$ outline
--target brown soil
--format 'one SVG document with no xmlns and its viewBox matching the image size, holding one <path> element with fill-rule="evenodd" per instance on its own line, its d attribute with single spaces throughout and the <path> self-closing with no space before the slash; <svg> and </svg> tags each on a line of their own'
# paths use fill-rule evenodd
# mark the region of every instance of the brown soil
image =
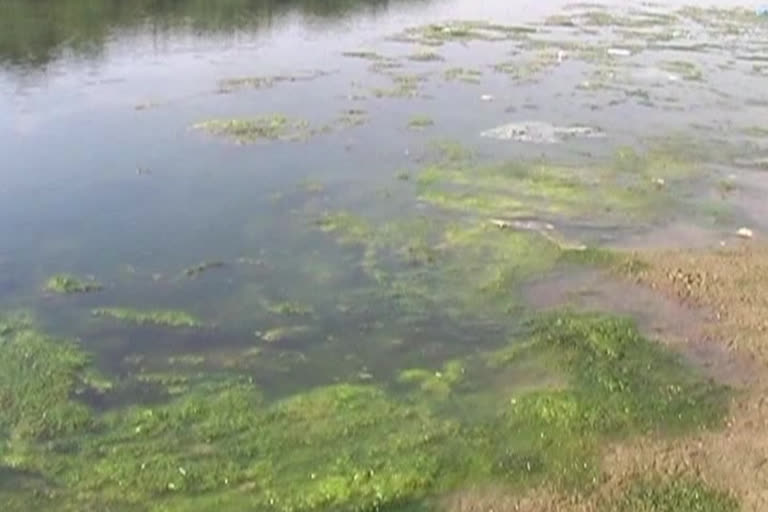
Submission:
<svg viewBox="0 0 768 512">
<path fill-rule="evenodd" d="M 695 433 L 682 438 L 644 437 L 606 447 L 603 459 L 604 478 L 588 496 L 566 496 L 543 489 L 521 496 L 501 488 L 480 488 L 466 489 L 446 497 L 444 509 L 453 512 L 552 512 L 557 511 L 596 512 L 602 509 L 637 477 L 656 475 L 674 477 L 685 475 L 699 478 L 713 487 L 729 491 L 740 501 L 745 512 L 768 512 L 768 341 L 768 247 L 746 242 L 734 248 L 714 250 L 687 250 L 645 251 L 634 255 L 649 266 L 617 281 L 599 273 L 562 276 L 532 286 L 528 296 L 541 307 L 559 306 L 566 303 L 575 307 L 596 308 L 635 316 L 643 329 L 704 367 L 713 377 L 738 389 L 723 428 L 715 431 Z"/>
</svg>

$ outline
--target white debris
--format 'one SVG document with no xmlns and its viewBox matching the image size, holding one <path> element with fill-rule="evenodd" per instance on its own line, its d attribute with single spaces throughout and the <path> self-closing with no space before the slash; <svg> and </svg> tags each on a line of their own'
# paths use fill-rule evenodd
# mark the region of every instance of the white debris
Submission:
<svg viewBox="0 0 768 512">
<path fill-rule="evenodd" d="M 490 102 L 494 100 L 494 98 L 492 95 L 488 94 L 483 94 L 480 99 L 483 101 L 488 102 Z"/>
<path fill-rule="evenodd" d="M 740 237 L 747 239 L 752 239 L 754 235 L 752 230 L 748 228 L 744 227 L 742 227 L 737 231 L 737 235 Z"/>
</svg>

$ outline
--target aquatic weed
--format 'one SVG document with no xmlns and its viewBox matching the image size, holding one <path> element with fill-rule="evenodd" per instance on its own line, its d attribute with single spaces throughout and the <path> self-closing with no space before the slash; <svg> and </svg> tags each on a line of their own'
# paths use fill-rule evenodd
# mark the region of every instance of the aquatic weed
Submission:
<svg viewBox="0 0 768 512">
<path fill-rule="evenodd" d="M 91 313 L 96 317 L 102 317 L 131 323 L 139 325 L 153 325 L 171 327 L 191 327 L 193 328 L 202 327 L 203 322 L 196 317 L 186 312 L 178 310 L 140 310 L 131 308 L 119 307 L 94 308 Z"/>
<path fill-rule="evenodd" d="M 64 294 L 83 293 L 98 291 L 102 290 L 103 286 L 98 282 L 91 280 L 83 280 L 71 274 L 57 274 L 47 279 L 44 289 L 49 292 Z"/>
</svg>

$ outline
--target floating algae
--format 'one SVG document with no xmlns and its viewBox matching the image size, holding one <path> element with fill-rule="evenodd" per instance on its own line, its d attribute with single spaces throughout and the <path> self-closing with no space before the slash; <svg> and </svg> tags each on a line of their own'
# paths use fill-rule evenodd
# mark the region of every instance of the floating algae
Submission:
<svg viewBox="0 0 768 512">
<path fill-rule="evenodd" d="M 259 117 L 236 119 L 216 119 L 195 124 L 192 128 L 205 131 L 211 134 L 229 138 L 241 144 L 248 144 L 266 140 L 282 140 L 293 141 L 306 139 L 315 133 L 310 127 L 309 123 L 304 120 L 292 119 L 280 114 Z"/>
<path fill-rule="evenodd" d="M 151 325 L 171 327 L 191 327 L 193 328 L 202 327 L 202 321 L 190 314 L 183 311 L 175 310 L 141 310 L 129 308 L 115 307 L 97 308 L 92 310 L 92 314 L 96 317 L 102 317 L 126 322 L 139 325 Z"/>
<path fill-rule="evenodd" d="M 99 291 L 104 287 L 99 283 L 92 280 L 83 280 L 71 274 L 56 274 L 48 279 L 44 287 L 45 291 L 62 294 L 85 293 Z"/>
<path fill-rule="evenodd" d="M 548 144 L 557 143 L 572 138 L 596 138 L 605 136 L 604 132 L 594 127 L 580 125 L 572 126 L 559 126 L 539 121 L 526 121 L 506 124 L 480 133 L 482 137 L 540 144 Z"/>
</svg>

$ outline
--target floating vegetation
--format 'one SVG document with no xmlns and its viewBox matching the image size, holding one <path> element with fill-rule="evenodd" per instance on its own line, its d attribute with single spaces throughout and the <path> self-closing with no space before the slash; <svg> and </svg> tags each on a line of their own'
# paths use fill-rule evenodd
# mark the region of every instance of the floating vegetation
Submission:
<svg viewBox="0 0 768 512">
<path fill-rule="evenodd" d="M 220 261 L 205 261 L 198 264 L 191 266 L 187 268 L 183 271 L 184 275 L 190 278 L 196 278 L 209 270 L 213 269 L 222 268 L 225 266 L 225 263 Z"/>
<path fill-rule="evenodd" d="M 349 109 L 343 111 L 336 121 L 336 125 L 343 127 L 351 127 L 363 125 L 369 120 L 367 110 L 359 109 Z"/>
<path fill-rule="evenodd" d="M 310 127 L 309 123 L 304 120 L 292 120 L 281 114 L 271 115 L 246 119 L 212 120 L 203 122 L 193 125 L 194 129 L 202 130 L 214 135 L 227 137 L 241 144 L 255 143 L 264 140 L 285 140 L 290 141 L 305 140 L 315 133 Z"/>
<path fill-rule="evenodd" d="M 111 307 L 109 308 L 97 308 L 92 310 L 92 314 L 97 317 L 102 317 L 126 322 L 138 325 L 152 325 L 168 327 L 188 327 L 193 328 L 202 327 L 202 321 L 190 314 L 183 311 L 175 310 L 140 310 L 129 308 Z"/>
<path fill-rule="evenodd" d="M 448 160 L 425 167 L 415 180 L 418 186 L 420 199 L 443 209 L 461 211 L 492 219 L 497 218 L 508 220 L 512 218 L 533 219 L 543 215 L 580 215 L 592 212 L 597 208 L 603 213 L 618 218 L 659 215 L 678 200 L 669 190 L 672 184 L 692 174 L 695 168 L 692 161 L 674 152 L 661 149 L 642 155 L 628 149 L 620 149 L 613 160 L 589 167 L 554 165 L 543 161 L 515 162 L 504 162 L 497 164 L 472 164 L 460 159 Z M 659 188 L 658 179 L 664 179 L 667 186 Z M 508 133 L 505 126 L 503 136 Z"/>
<path fill-rule="evenodd" d="M 517 81 L 525 81 L 533 79 L 536 75 L 546 70 L 552 69 L 561 63 L 563 53 L 559 52 L 544 51 L 531 55 L 526 55 L 524 58 L 505 61 L 494 65 L 493 68 L 497 73 L 502 73 Z"/>
<path fill-rule="evenodd" d="M 310 315 L 314 313 L 314 307 L 296 302 L 285 301 L 287 302 L 280 302 L 274 303 L 268 302 L 265 306 L 268 311 L 274 314 L 292 316 L 299 316 Z"/>
<path fill-rule="evenodd" d="M 422 74 L 393 74 L 389 76 L 393 83 L 392 88 L 375 88 L 371 90 L 371 95 L 377 98 L 411 98 L 420 96 L 420 90 L 421 84 L 427 80 L 428 75 Z"/>
<path fill-rule="evenodd" d="M 167 404 L 125 408 L 98 415 L 72 398 L 72 390 L 89 361 L 75 346 L 54 342 L 24 326 L 14 327 L 0 337 L 0 400 L 0 432 L 8 434 L 2 457 L 16 468 L 57 481 L 56 494 L 38 494 L 43 503 L 83 510 L 107 501 L 125 509 L 149 503 L 167 510 L 187 510 L 211 504 L 218 509 L 233 510 L 248 506 L 284 512 L 306 512 L 328 507 L 338 510 L 367 510 L 406 502 L 414 503 L 467 482 L 586 485 L 599 475 L 598 455 L 602 443 L 661 428 L 673 433 L 713 426 L 724 417 L 727 391 L 707 381 L 638 333 L 630 321 L 599 315 L 555 313 L 532 320 L 528 333 L 496 352 L 447 361 L 439 371 L 407 370 L 396 379 L 413 390 L 402 399 L 376 386 L 343 384 L 318 387 L 268 403 L 248 378 L 226 377 L 203 379 L 176 372 L 145 372 L 136 378 L 165 388 L 174 398 Z M 670 484 L 638 484 L 620 502 L 639 507 L 651 501 L 664 504 L 730 504 L 727 497 L 683 480 Z M 544 359 L 549 367 L 563 373 L 562 385 L 554 389 L 499 390 L 497 386 L 533 357 Z M 446 409 L 444 397 L 453 398 Z"/>
<path fill-rule="evenodd" d="M 316 224 L 322 231 L 336 234 L 341 242 L 346 243 L 361 243 L 369 239 L 373 233 L 372 226 L 363 219 L 348 212 L 337 212 L 335 213 L 327 213 L 320 219 L 316 221 Z"/>
<path fill-rule="evenodd" d="M 393 70 L 403 68 L 404 64 L 398 60 L 392 59 L 383 59 L 381 60 L 376 60 L 369 66 L 368 71 L 375 73 L 389 73 Z"/>
<path fill-rule="evenodd" d="M 368 50 L 357 50 L 355 51 L 348 51 L 342 52 L 342 56 L 351 58 L 355 58 L 368 60 L 379 61 L 387 60 L 385 57 L 379 54 L 374 51 Z"/>
<path fill-rule="evenodd" d="M 510 123 L 488 130 L 481 132 L 481 137 L 492 138 L 502 140 L 512 140 L 520 142 L 543 143 L 552 143 L 561 142 L 567 139 L 574 138 L 589 138 L 604 137 L 605 133 L 596 128 L 588 126 L 558 126 L 538 121 L 528 121 L 526 122 Z"/>
<path fill-rule="evenodd" d="M 278 343 L 297 338 L 305 337 L 312 332 L 311 327 L 304 325 L 296 325 L 294 326 L 285 326 L 273 328 L 263 332 L 256 332 L 256 336 L 269 343 Z"/>
<path fill-rule="evenodd" d="M 524 39 L 539 30 L 535 27 L 495 24 L 490 22 L 482 21 L 453 21 L 448 23 L 438 24 L 432 24 L 409 28 L 390 39 L 395 41 L 419 44 L 425 46 L 439 46 L 448 42 L 493 41 L 504 41 Z"/>
<path fill-rule="evenodd" d="M 456 81 L 456 80 L 468 83 L 476 84 L 480 83 L 480 79 L 483 75 L 483 71 L 458 67 L 447 69 L 444 73 L 444 78 L 448 81 Z"/>
<path fill-rule="evenodd" d="M 700 68 L 693 62 L 678 60 L 671 61 L 664 61 L 658 64 L 660 69 L 673 73 L 681 77 L 682 79 L 690 81 L 701 81 L 703 78 L 703 74 Z"/>
<path fill-rule="evenodd" d="M 464 363 L 461 361 L 450 361 L 445 364 L 441 370 L 435 371 L 420 369 L 410 369 L 400 372 L 397 381 L 403 384 L 412 385 L 418 385 L 421 391 L 441 397 L 446 397 L 451 393 L 452 389 L 462 381 L 465 373 Z"/>
<path fill-rule="evenodd" d="M 56 274 L 48 279 L 45 284 L 44 289 L 49 292 L 63 294 L 85 293 L 103 290 L 103 286 L 98 282 L 91 280 L 83 280 L 71 274 Z"/>
<path fill-rule="evenodd" d="M 429 50 L 422 50 L 418 52 L 407 56 L 408 60 L 419 62 L 436 62 L 445 61 L 444 57 L 437 53 Z"/>
<path fill-rule="evenodd" d="M 421 115 L 410 117 L 408 124 L 409 128 L 416 129 L 423 129 L 434 125 L 434 120 L 427 116 Z"/>
<path fill-rule="evenodd" d="M 292 75 L 281 75 L 257 77 L 241 77 L 225 79 L 218 82 L 219 92 L 224 93 L 228 93 L 244 89 L 257 89 L 270 88 L 276 85 L 283 83 L 308 82 L 328 75 L 327 71 L 316 70 L 307 73 Z"/>
</svg>

